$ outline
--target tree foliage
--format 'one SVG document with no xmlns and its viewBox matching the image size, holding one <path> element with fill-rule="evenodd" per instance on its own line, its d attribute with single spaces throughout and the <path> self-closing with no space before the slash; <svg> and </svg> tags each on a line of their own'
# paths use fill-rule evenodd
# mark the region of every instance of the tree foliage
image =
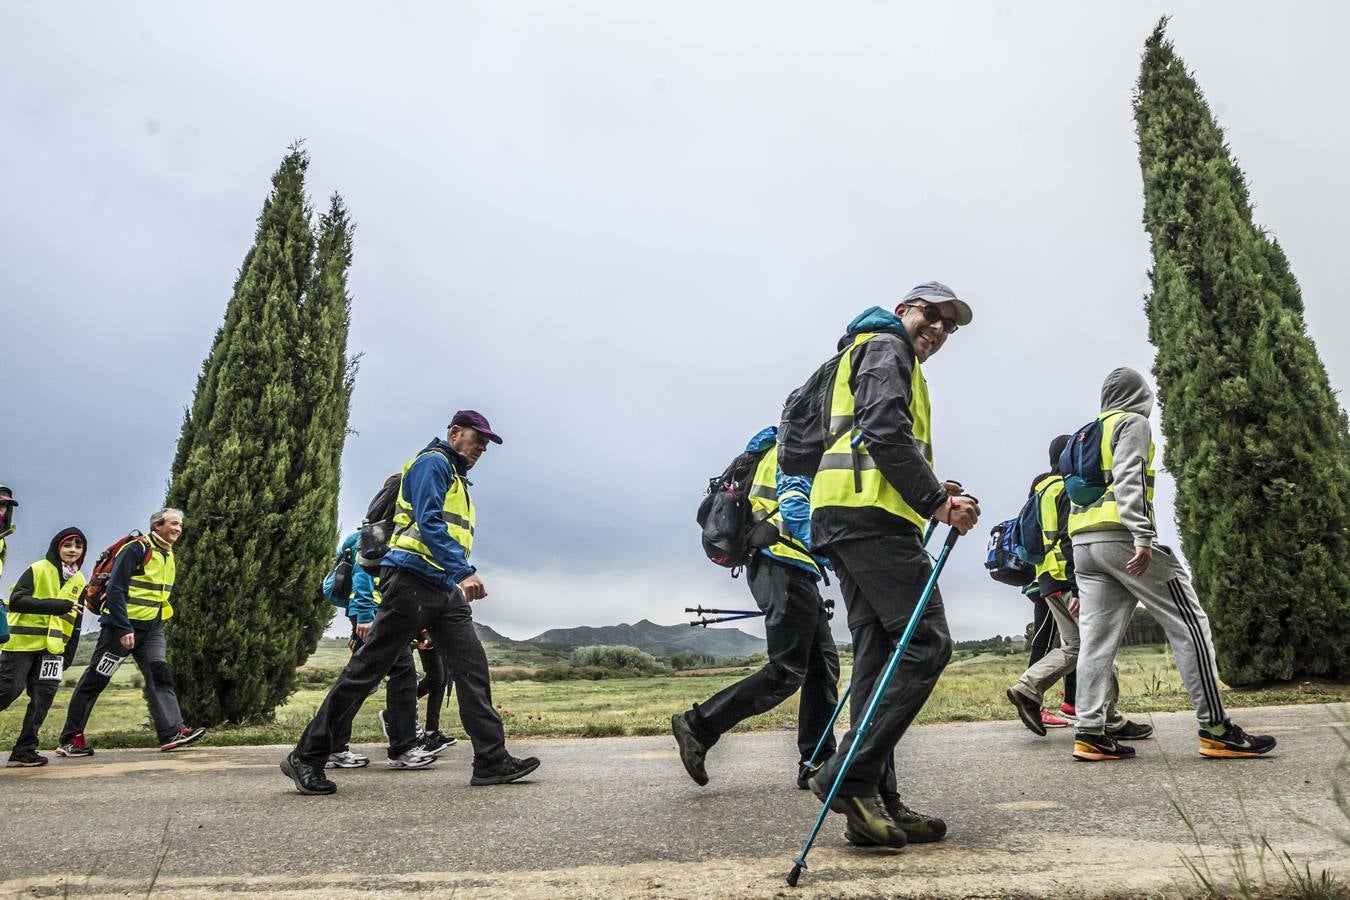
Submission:
<svg viewBox="0 0 1350 900">
<path fill-rule="evenodd" d="M 272 178 L 272 189 L 259 216 L 255 240 L 242 263 L 224 318 L 200 373 L 191 409 L 186 412 L 172 471 L 167 503 L 185 510 L 185 532 L 177 547 L 178 569 L 169 653 L 186 717 L 196 723 L 241 722 L 269 717 L 294 689 L 297 668 L 313 651 L 332 610 L 317 588 L 331 560 L 336 532 L 340 458 L 345 438 L 356 361 L 346 354 L 350 308 L 346 275 L 352 259 L 352 227 L 342 200 L 335 195 L 315 228 L 304 182 L 309 157 L 293 145 Z"/>
<path fill-rule="evenodd" d="M 1177 481 L 1177 521 L 1198 594 L 1210 614 L 1222 676 L 1231 684 L 1350 674 L 1350 443 L 1346 418 L 1307 330 L 1299 288 L 1280 245 L 1254 222 L 1247 183 L 1195 81 L 1165 35 L 1165 18 L 1146 42 L 1134 106 L 1145 200 L 1144 221 L 1152 246 L 1151 292 L 1146 301 L 1166 446 L 1166 465 Z"/>
</svg>

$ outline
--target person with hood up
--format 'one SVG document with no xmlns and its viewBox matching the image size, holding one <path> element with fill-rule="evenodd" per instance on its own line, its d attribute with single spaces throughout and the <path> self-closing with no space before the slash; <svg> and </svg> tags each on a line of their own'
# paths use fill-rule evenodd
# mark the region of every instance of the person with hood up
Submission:
<svg viewBox="0 0 1350 900">
<path fill-rule="evenodd" d="M 34 767 L 46 765 L 50 760 L 37 752 L 39 732 L 61 682 L 63 672 L 72 659 L 82 611 L 81 596 L 87 580 L 80 570 L 86 555 L 87 540 L 81 529 L 71 526 L 54 535 L 44 558 L 26 568 L 11 591 L 7 618 L 11 638 L 0 655 L 0 712 L 8 708 L 26 689 L 29 701 L 21 729 L 6 767 Z"/>
<path fill-rule="evenodd" d="M 704 756 L 720 737 L 745 718 L 768 711 L 801 690 L 797 735 L 799 752 L 798 787 L 808 787 L 803 764 L 809 762 L 819 738 L 828 727 L 838 696 L 839 659 L 829 624 L 829 614 L 818 588 L 822 565 L 809 551 L 811 544 L 809 499 L 811 478 L 783 474 L 777 466 L 776 427 L 766 427 L 747 443 L 747 453 L 762 453 L 752 478 L 749 500 L 756 521 L 767 521 L 777 528 L 778 538 L 753 556 L 747 568 L 747 582 L 757 606 L 764 612 L 769 661 L 757 672 L 725 688 L 690 710 L 672 715 L 672 729 L 685 770 L 699 786 L 708 783 Z M 821 752 L 827 756 L 834 752 L 834 737 L 831 731 Z"/>
<path fill-rule="evenodd" d="M 927 519 L 948 523 L 963 535 L 978 521 L 979 509 L 956 482 L 943 482 L 934 475 L 929 392 L 921 365 L 942 349 L 957 329 L 972 322 L 971 308 L 946 285 L 933 281 L 912 289 L 891 312 L 874 306 L 855 318 L 839 342 L 840 355 L 828 407 L 832 443 L 825 449 L 810 492 L 813 550 L 826 554 L 839 576 L 855 653 L 850 720 L 860 722 L 874 689 L 917 605 L 933 566 L 920 537 Z M 934 590 L 842 784 L 830 808 L 847 818 L 845 837 L 855 845 L 901 847 L 910 842 L 938 841 L 947 833 L 944 820 L 909 809 L 898 794 L 893 751 L 925 702 L 949 660 L 953 649 L 940 591 Z M 824 801 L 856 736 L 851 728 L 834 755 L 809 782 L 810 789 Z"/>
<path fill-rule="evenodd" d="M 444 440 L 436 438 L 402 468 L 388 552 L 381 560 L 378 582 L 381 601 L 366 642 L 347 664 L 294 748 L 279 765 L 301 795 L 335 794 L 338 786 L 324 776 L 324 765 L 349 730 L 352 716 L 425 627 L 449 665 L 462 723 L 474 746 L 472 785 L 495 785 L 515 781 L 537 769 L 538 758 L 517 759 L 506 752 L 504 726 L 492 704 L 487 656 L 475 631 L 470 604 L 487 596 L 486 587 L 469 559 L 474 538 L 475 512 L 466 475 L 492 443 L 503 443 L 481 413 L 462 409 L 452 417 Z M 416 680 L 407 687 L 393 693 L 386 723 L 390 740 L 390 762 L 405 767 L 423 766 L 436 758 L 416 745 Z"/>
<path fill-rule="evenodd" d="M 0 574 L 3 573 L 7 549 L 6 538 L 15 531 L 13 521 L 13 508 L 19 504 L 13 497 L 11 489 L 7 485 L 0 483 Z M 0 646 L 9 640 L 9 633 L 3 597 L 0 597 Z"/>
<path fill-rule="evenodd" d="M 1164 630 L 1199 721 L 1199 753 L 1212 758 L 1251 757 L 1267 753 L 1277 745 L 1275 737 L 1247 734 L 1227 717 L 1221 702 L 1215 653 L 1208 619 L 1198 600 L 1186 570 L 1171 550 L 1157 542 L 1153 503 L 1155 450 L 1149 420 L 1155 396 L 1140 372 L 1122 366 L 1108 374 L 1101 391 L 1101 467 L 1109 482 L 1103 496 L 1090 506 L 1071 505 L 1068 522 L 1080 599 L 1079 625 L 1082 643 L 1077 666 L 1078 718 L 1073 757 L 1087 762 L 1133 758 L 1135 749 L 1118 742 L 1105 726 L 1115 655 L 1136 604 L 1141 602 Z"/>
<path fill-rule="evenodd" d="M 1071 439 L 1071 435 L 1059 435 L 1049 445 L 1051 471 L 1036 477 L 1030 495 L 1038 498 L 1043 543 L 1049 550 L 1035 569 L 1037 601 L 1034 644 L 1037 638 L 1049 643 L 1058 632 L 1060 645 L 1033 657 L 1029 667 L 1006 693 L 1025 726 L 1038 735 L 1045 736 L 1047 727 L 1066 727 L 1067 721 L 1051 716 L 1042 707 L 1044 692 L 1062 677 L 1066 684 L 1066 705 L 1072 706 L 1070 684 L 1074 677 L 1080 645 L 1080 635 L 1076 619 L 1079 603 L 1070 546 L 1066 547 L 1066 525 L 1069 512 L 1069 499 L 1064 487 L 1064 477 L 1057 468 L 1060 455 Z M 1113 667 L 1108 689 L 1106 731 L 1118 740 L 1142 740 L 1152 735 L 1153 726 L 1125 719 L 1114 707 L 1119 694 L 1118 679 Z"/>
</svg>

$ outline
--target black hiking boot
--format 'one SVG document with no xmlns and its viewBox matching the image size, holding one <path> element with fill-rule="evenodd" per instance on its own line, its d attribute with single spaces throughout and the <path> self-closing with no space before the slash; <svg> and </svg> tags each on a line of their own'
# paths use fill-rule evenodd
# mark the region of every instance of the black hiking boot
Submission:
<svg viewBox="0 0 1350 900">
<path fill-rule="evenodd" d="M 477 786 L 498 785 L 516 781 L 535 771 L 540 766 L 540 761 L 537 757 L 517 758 L 507 755 L 503 761 L 493 766 L 481 769 L 475 766 L 470 785 Z"/>
<path fill-rule="evenodd" d="M 806 761 L 799 763 L 798 774 L 796 780 L 797 787 L 801 790 L 810 790 L 809 780 L 821 771 L 826 762 L 828 762 L 833 754 L 829 754 L 823 758 L 813 766 L 808 766 Z"/>
<path fill-rule="evenodd" d="M 854 796 L 837 794 L 830 806 L 831 810 L 843 814 L 846 819 L 846 839 L 858 846 L 882 846 L 896 849 L 903 848 L 908 842 L 906 834 L 891 817 L 879 795 Z M 818 774 L 809 780 L 810 791 L 823 803 L 829 793 L 830 785 L 823 783 Z"/>
<path fill-rule="evenodd" d="M 1007 698 L 1014 706 L 1023 724 L 1031 731 L 1039 736 L 1045 736 L 1047 731 L 1041 719 L 1041 704 L 1019 692 L 1014 688 L 1009 688 L 1006 692 Z"/>
<path fill-rule="evenodd" d="M 1139 723 L 1129 720 L 1123 720 L 1118 723 L 1107 722 L 1105 728 L 1106 733 L 1118 741 L 1127 741 L 1142 740 L 1150 738 L 1154 732 L 1153 726 L 1145 723 Z"/>
<path fill-rule="evenodd" d="M 1075 733 L 1075 742 L 1072 756 L 1078 761 L 1102 761 L 1128 759 L 1135 757 L 1135 750 L 1127 745 L 1118 743 L 1115 738 L 1108 734 L 1101 735 L 1080 731 Z"/>
<path fill-rule="evenodd" d="M 882 802 L 890 816 L 904 833 L 908 843 L 927 843 L 941 841 L 948 831 L 944 820 L 912 810 L 897 798 L 885 797 Z M 856 846 L 877 846 L 876 842 L 868 835 L 860 833 L 850 825 L 845 832 L 846 839 Z"/>
<path fill-rule="evenodd" d="M 706 785 L 709 780 L 705 767 L 706 748 L 703 743 L 694 733 L 687 719 L 688 713 L 676 713 L 671 718 L 671 730 L 677 744 L 681 761 L 689 776 L 700 786 Z"/>
<path fill-rule="evenodd" d="M 280 764 L 282 772 L 293 781 L 298 792 L 304 795 L 326 795 L 336 793 L 337 785 L 325 777 L 322 768 L 300 762 L 294 749 Z"/>
</svg>

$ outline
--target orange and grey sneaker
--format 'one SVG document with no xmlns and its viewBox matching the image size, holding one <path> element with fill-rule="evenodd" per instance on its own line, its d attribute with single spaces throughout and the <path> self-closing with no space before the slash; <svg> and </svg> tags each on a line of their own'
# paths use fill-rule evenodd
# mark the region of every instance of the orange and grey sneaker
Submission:
<svg viewBox="0 0 1350 900">
<path fill-rule="evenodd" d="M 1096 734 L 1088 732 L 1078 731 L 1075 735 L 1073 758 L 1080 761 L 1100 761 L 1128 759 L 1135 757 L 1135 750 L 1126 744 L 1122 744 L 1109 734 Z"/>
<path fill-rule="evenodd" d="M 1263 735 L 1250 735 L 1227 718 L 1221 724 L 1199 729 L 1199 751 L 1201 755 L 1212 758 L 1247 758 L 1262 755 L 1275 748 L 1277 742 L 1274 737 Z"/>
</svg>

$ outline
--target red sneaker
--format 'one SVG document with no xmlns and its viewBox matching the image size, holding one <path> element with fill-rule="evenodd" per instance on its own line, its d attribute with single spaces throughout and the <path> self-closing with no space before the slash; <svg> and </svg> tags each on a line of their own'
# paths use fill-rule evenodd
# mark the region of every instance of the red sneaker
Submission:
<svg viewBox="0 0 1350 900">
<path fill-rule="evenodd" d="M 1066 719 L 1062 718 L 1047 710 L 1042 709 L 1040 713 L 1040 720 L 1043 726 L 1047 728 L 1061 728 L 1068 727 L 1070 723 Z"/>
<path fill-rule="evenodd" d="M 1074 705 L 1065 702 L 1060 705 L 1060 712 L 1065 716 L 1072 718 L 1076 718 L 1076 709 Z"/>
</svg>

